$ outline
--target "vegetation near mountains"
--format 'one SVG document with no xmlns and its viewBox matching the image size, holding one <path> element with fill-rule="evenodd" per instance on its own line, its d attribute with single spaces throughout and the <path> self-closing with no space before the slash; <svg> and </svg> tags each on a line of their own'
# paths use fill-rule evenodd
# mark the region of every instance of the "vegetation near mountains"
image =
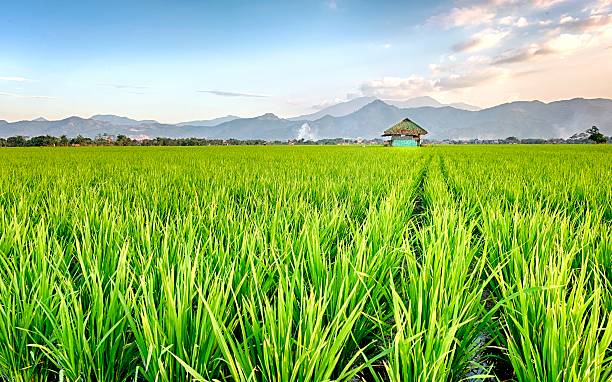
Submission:
<svg viewBox="0 0 612 382">
<path fill-rule="evenodd" d="M 589 139 L 593 141 L 598 144 L 607 142 L 607 138 L 602 134 L 596 126 L 592 126 L 592 128 L 588 130 L 587 129 L 587 134 L 589 134 Z"/>
<path fill-rule="evenodd" d="M 284 141 L 221 139 L 183 138 L 172 139 L 172 138 L 157 137 L 153 139 L 146 139 L 136 140 L 124 135 L 115 136 L 105 135 L 99 136 L 93 139 L 81 136 L 70 138 L 65 136 L 55 137 L 46 135 L 46 136 L 25 137 L 21 136 L 10 137 L 6 139 L 0 137 L 0 147 L 57 147 L 80 146 L 199 146 L 276 145 L 346 145 L 350 144 L 357 145 L 382 145 L 386 142 L 380 138 L 367 140 L 339 138 L 311 140 L 299 139 Z M 520 139 L 516 137 L 509 137 L 498 140 L 474 140 L 424 141 L 429 144 L 565 144 L 607 143 L 609 139 L 612 144 L 612 137 L 599 136 L 597 140 L 587 133 L 578 133 L 568 139 Z"/>
<path fill-rule="evenodd" d="M 136 140 L 151 139 L 156 137 L 177 138 L 189 138 L 283 141 L 302 138 L 311 140 L 340 138 L 353 139 L 361 138 L 370 139 L 380 138 L 383 131 L 404 118 L 410 118 L 430 132 L 428 138 L 438 140 L 501 139 L 512 136 L 522 139 L 538 139 L 567 138 L 589 126 L 598 125 L 603 135 L 612 135 L 612 100 L 602 99 L 576 99 L 546 103 L 537 101 L 509 103 L 481 110 L 466 110 L 448 106 L 433 106 L 405 107 L 405 105 L 419 105 L 419 102 L 395 102 L 366 98 L 360 98 L 322 110 L 315 115 L 284 119 L 269 113 L 255 118 L 239 118 L 230 116 L 208 121 L 195 121 L 176 124 L 164 124 L 149 120 L 139 121 L 117 116 L 99 115 L 88 119 L 73 117 L 57 121 L 38 120 L 13 122 L 0 121 L 0 137 L 49 135 L 58 137 L 64 135 L 72 139 L 79 135 L 93 139 L 100 134 L 124 135 Z M 309 132 L 304 138 L 304 131 Z"/>
<path fill-rule="evenodd" d="M 0 381 L 359 381 L 446 381 L 494 379 L 524 381 L 610 381 L 612 377 L 612 187 L 611 145 L 536 146 L 437 146 L 420 149 L 394 149 L 379 147 L 208 147 L 170 148 L 110 147 L 0 150 Z"/>
</svg>

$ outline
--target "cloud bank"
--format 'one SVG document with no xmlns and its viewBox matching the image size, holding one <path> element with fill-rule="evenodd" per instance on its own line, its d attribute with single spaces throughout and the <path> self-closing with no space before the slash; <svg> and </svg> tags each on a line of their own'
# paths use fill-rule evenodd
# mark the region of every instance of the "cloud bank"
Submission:
<svg viewBox="0 0 612 382">
<path fill-rule="evenodd" d="M 537 78 L 543 83 L 561 86 L 559 81 L 554 79 L 554 71 L 565 73 L 571 69 L 574 77 L 590 74 L 574 68 L 590 58 L 598 61 L 612 43 L 612 0 L 600 0 L 584 3 L 559 0 L 478 0 L 472 1 L 458 0 L 453 8 L 430 17 L 423 27 L 432 29 L 432 34 L 441 29 L 466 36 L 450 46 L 448 51 L 442 54 L 439 62 L 430 63 L 427 69 L 420 73 L 412 73 L 404 77 L 385 77 L 363 81 L 359 87 L 362 95 L 379 97 L 385 99 L 398 99 L 426 95 L 459 98 L 476 93 L 491 93 L 484 88 L 504 89 L 513 87 L 534 88 L 533 80 Z M 604 76 L 612 77 L 612 70 L 597 65 L 597 70 L 603 72 Z M 516 80 L 528 76 L 531 82 Z M 612 63 L 612 57 L 608 52 L 609 59 Z"/>
<path fill-rule="evenodd" d="M 257 94 L 248 93 L 234 92 L 229 91 L 213 90 L 200 90 L 197 92 L 204 93 L 213 94 L 213 95 L 225 97 L 236 97 L 259 98 L 266 98 L 270 97 L 269 95 Z"/>
</svg>

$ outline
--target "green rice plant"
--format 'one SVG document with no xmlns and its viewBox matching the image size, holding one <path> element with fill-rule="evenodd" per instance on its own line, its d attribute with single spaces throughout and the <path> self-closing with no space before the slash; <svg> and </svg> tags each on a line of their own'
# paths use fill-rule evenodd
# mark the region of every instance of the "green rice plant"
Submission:
<svg viewBox="0 0 612 382">
<path fill-rule="evenodd" d="M 525 166 L 526 160 L 508 161 L 517 154 L 508 150 L 502 156 L 490 156 L 488 166 L 469 165 L 464 159 L 446 160 L 447 176 L 459 194 L 475 207 L 491 271 L 500 271 L 490 285 L 494 301 L 501 305 L 501 315 L 493 329 L 497 330 L 497 345 L 504 348 L 517 380 L 608 380 L 612 371 L 610 348 L 610 263 L 609 188 L 603 188 L 596 179 L 611 170 L 604 165 L 592 166 L 592 158 L 584 157 L 577 148 L 570 168 L 561 151 L 556 151 L 545 161 L 540 161 L 537 166 Z M 576 158 L 592 171 L 587 177 Z M 524 148 L 525 154 L 540 159 Z"/>
<path fill-rule="evenodd" d="M 472 239 L 474 224 L 467 221 L 465 213 L 455 204 L 445 185 L 438 166 L 430 166 L 424 189 L 428 207 L 425 225 L 416 232 L 418 255 L 410 247 L 406 248 L 404 264 L 397 281 L 391 280 L 390 288 L 393 294 L 394 328 L 396 332 L 387 369 L 390 380 L 438 381 L 455 380 L 466 377 L 473 378 L 484 378 L 487 374 L 480 356 L 486 341 L 483 335 L 488 323 L 481 298 L 488 281 L 484 279 L 486 256 L 480 256 L 480 248 Z"/>
<path fill-rule="evenodd" d="M 53 288 L 59 281 L 53 266 L 47 259 L 47 254 L 56 251 L 58 246 L 44 242 L 44 230 L 38 229 L 36 238 L 27 236 L 31 231 L 24 218 L 15 211 L 9 212 L 0 207 L 0 218 L 2 222 L 2 229 L 0 233 L 0 294 L 2 298 L 0 305 L 0 379 L 15 381 L 42 381 L 48 378 L 47 368 L 51 367 L 41 351 L 31 347 L 32 342 L 42 341 L 40 336 L 49 335 L 51 329 L 41 304 L 53 304 Z"/>
<path fill-rule="evenodd" d="M 610 290 L 603 278 L 604 273 L 593 254 L 579 258 L 581 246 L 570 233 L 573 228 L 570 219 L 562 215 L 543 212 L 526 216 L 516 212 L 512 215 L 500 216 L 499 212 L 490 212 L 484 218 L 484 233 L 488 241 L 499 238 L 492 248 L 496 261 L 502 260 L 506 263 L 495 281 L 495 292 L 503 303 L 501 340 L 506 348 L 518 380 L 524 381 L 533 380 L 551 381 L 562 380 L 576 380 L 606 381 L 612 377 L 612 361 L 609 350 L 612 340 L 612 329 L 611 312 L 605 301 L 610 294 Z"/>
<path fill-rule="evenodd" d="M 261 381 L 452 380 L 492 378 L 524 380 L 607 380 L 611 378 L 610 315 L 612 308 L 611 263 L 612 171 L 609 148 L 600 146 L 476 146 L 391 150 L 381 147 L 188 147 L 157 148 L 129 147 L 0 149 L 0 381 L 192 381 Z M 511 376 L 499 374 L 505 359 Z"/>
</svg>

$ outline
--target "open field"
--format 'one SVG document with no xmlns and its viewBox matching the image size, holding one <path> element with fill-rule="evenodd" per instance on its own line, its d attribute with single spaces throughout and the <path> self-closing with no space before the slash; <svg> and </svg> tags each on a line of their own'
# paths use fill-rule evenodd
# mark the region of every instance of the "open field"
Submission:
<svg viewBox="0 0 612 382">
<path fill-rule="evenodd" d="M 612 368 L 612 146 L 515 146 L 430 147 L 415 149 L 348 147 L 52 148 L 0 149 L 0 381 L 180 381 L 203 380 L 242 381 L 449 381 L 487 377 L 523 381 L 611 381 Z"/>
</svg>

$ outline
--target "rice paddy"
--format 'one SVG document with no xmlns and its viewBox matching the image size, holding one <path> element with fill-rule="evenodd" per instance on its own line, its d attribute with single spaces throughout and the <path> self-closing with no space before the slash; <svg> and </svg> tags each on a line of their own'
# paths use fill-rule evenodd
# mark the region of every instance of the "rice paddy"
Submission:
<svg viewBox="0 0 612 382">
<path fill-rule="evenodd" d="M 0 381 L 444 381 L 477 380 L 556 381 L 612 381 L 612 149 L 605 146 L 512 146 L 425 147 L 419 149 L 349 147 L 37 148 L 0 150 Z"/>
</svg>

